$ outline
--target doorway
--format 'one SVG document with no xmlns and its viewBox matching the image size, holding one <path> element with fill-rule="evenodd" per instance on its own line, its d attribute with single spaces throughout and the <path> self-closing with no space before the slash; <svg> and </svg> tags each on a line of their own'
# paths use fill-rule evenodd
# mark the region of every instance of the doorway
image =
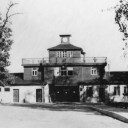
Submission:
<svg viewBox="0 0 128 128">
<path fill-rule="evenodd" d="M 36 102 L 42 102 L 42 89 L 36 89 Z"/>
<path fill-rule="evenodd" d="M 100 102 L 104 102 L 105 100 L 105 88 L 99 88 L 99 98 Z"/>
<path fill-rule="evenodd" d="M 15 103 L 19 102 L 19 89 L 13 89 L 13 102 Z"/>
</svg>

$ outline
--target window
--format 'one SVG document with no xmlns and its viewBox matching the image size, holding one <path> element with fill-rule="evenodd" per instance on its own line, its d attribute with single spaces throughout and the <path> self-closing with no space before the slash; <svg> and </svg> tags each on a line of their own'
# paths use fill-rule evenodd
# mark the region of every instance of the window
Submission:
<svg viewBox="0 0 128 128">
<path fill-rule="evenodd" d="M 117 95 L 120 95 L 120 86 L 117 86 Z"/>
<path fill-rule="evenodd" d="M 67 74 L 66 67 L 61 67 L 61 76 L 66 76 Z"/>
<path fill-rule="evenodd" d="M 57 54 L 56 57 L 61 57 L 61 53 L 62 52 L 58 51 L 55 53 Z"/>
<path fill-rule="evenodd" d="M 91 75 L 97 75 L 97 69 L 93 67 L 91 69 Z"/>
<path fill-rule="evenodd" d="M 120 95 L 120 86 L 116 86 L 115 88 L 114 86 L 114 93 L 112 94 L 116 95 Z"/>
<path fill-rule="evenodd" d="M 6 88 L 3 90 L 7 91 L 10 91 L 10 88 Z"/>
<path fill-rule="evenodd" d="M 32 71 L 32 76 L 37 76 L 38 75 L 38 71 L 37 68 L 33 68 Z"/>
<path fill-rule="evenodd" d="M 68 73 L 68 75 L 73 75 L 73 71 L 71 70 L 69 70 Z"/>
<path fill-rule="evenodd" d="M 118 87 L 114 87 L 114 90 L 113 95 L 116 95 L 116 88 Z"/>
<path fill-rule="evenodd" d="M 71 57 L 72 57 L 73 53 L 72 51 L 57 51 L 56 53 L 56 57 L 62 58 Z"/>
<path fill-rule="evenodd" d="M 73 67 L 67 67 L 67 75 L 71 76 L 72 74 L 73 76 Z"/>
<path fill-rule="evenodd" d="M 127 93 L 127 87 L 124 87 L 124 93 Z"/>
<path fill-rule="evenodd" d="M 73 52 L 71 51 L 67 51 L 67 57 L 72 57 L 73 56 Z"/>
<path fill-rule="evenodd" d="M 73 68 L 72 67 L 68 67 L 62 66 L 61 69 L 61 76 L 69 76 L 73 75 Z"/>
<path fill-rule="evenodd" d="M 0 91 L 1 93 L 1 89 L 0 87 Z"/>
</svg>

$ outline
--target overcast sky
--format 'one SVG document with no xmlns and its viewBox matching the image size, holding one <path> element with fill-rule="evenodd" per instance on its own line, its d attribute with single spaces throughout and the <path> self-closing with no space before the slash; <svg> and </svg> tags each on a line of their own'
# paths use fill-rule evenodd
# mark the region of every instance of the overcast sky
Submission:
<svg viewBox="0 0 128 128">
<path fill-rule="evenodd" d="M 72 34 L 71 41 L 72 44 L 83 48 L 86 53 L 86 57 L 107 57 L 110 63 L 110 67 L 111 71 L 121 71 L 128 70 L 127 62 L 122 57 L 123 53 L 122 49 L 124 45 L 121 33 L 117 30 L 119 29 L 117 25 L 114 20 L 115 13 L 113 9 L 109 9 L 117 4 L 119 0 L 12 0 L 12 1 L 20 3 L 13 8 L 12 12 L 20 12 L 24 14 L 14 16 L 11 20 L 12 22 L 11 27 L 13 31 L 13 35 L 14 43 L 10 52 L 11 54 L 10 58 L 11 64 L 9 68 L 10 72 L 23 72 L 23 67 L 21 66 L 22 62 L 22 58 L 38 58 L 47 57 L 48 55 L 47 49 L 60 43 L 60 39 L 59 34 Z M 4 17 L 9 0 L 1 0 L 0 9 Z"/>
</svg>

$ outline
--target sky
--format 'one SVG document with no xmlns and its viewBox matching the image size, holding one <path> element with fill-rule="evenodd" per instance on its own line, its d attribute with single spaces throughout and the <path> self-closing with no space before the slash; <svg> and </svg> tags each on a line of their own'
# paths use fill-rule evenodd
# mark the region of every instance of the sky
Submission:
<svg viewBox="0 0 128 128">
<path fill-rule="evenodd" d="M 20 3 L 13 7 L 10 13 L 18 12 L 23 14 L 16 15 L 10 19 L 12 23 L 10 26 L 13 31 L 13 37 L 14 43 L 10 51 L 10 58 L 11 64 L 8 68 L 10 72 L 23 72 L 22 62 L 22 58 L 39 58 L 48 57 L 48 53 L 47 49 L 54 46 L 58 45 L 60 43 L 60 39 L 59 34 L 71 34 L 72 36 L 70 40 L 73 45 L 84 48 L 83 49 L 86 53 L 86 57 L 107 57 L 111 72 L 112 71 L 128 71 L 128 65 L 127 60 L 123 58 L 123 52 L 122 48 L 124 47 L 124 43 L 122 40 L 122 35 L 119 31 L 119 28 L 114 19 L 115 17 L 115 13 L 114 9 L 110 9 L 117 4 L 119 0 L 11 0 L 14 2 Z M 1 0 L 0 11 L 4 17 L 10 0 Z M 105 70 L 108 70 L 107 66 Z"/>
</svg>

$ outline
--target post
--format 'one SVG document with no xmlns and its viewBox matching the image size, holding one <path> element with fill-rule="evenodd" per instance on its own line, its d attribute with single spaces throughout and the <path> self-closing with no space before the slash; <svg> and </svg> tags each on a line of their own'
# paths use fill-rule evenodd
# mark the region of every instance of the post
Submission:
<svg viewBox="0 0 128 128">
<path fill-rule="evenodd" d="M 96 63 L 97 59 L 96 61 L 96 57 L 94 57 L 94 63 Z"/>
<path fill-rule="evenodd" d="M 42 102 L 45 102 L 45 98 L 44 95 L 45 97 L 44 84 L 44 67 L 41 62 L 40 65 L 39 71 L 41 71 L 41 78 L 42 90 Z"/>
<path fill-rule="evenodd" d="M 85 54 L 84 52 L 83 61 L 85 64 Z"/>
<path fill-rule="evenodd" d="M 45 95 L 44 86 L 43 84 L 42 91 L 42 102 L 45 102 Z"/>
<path fill-rule="evenodd" d="M 42 74 L 41 72 L 42 76 L 42 83 L 43 87 L 42 98 L 43 98 L 42 101 L 45 102 L 45 92 L 44 88 L 45 84 L 44 86 L 45 82 L 44 84 L 44 66 L 42 66 Z"/>
</svg>

